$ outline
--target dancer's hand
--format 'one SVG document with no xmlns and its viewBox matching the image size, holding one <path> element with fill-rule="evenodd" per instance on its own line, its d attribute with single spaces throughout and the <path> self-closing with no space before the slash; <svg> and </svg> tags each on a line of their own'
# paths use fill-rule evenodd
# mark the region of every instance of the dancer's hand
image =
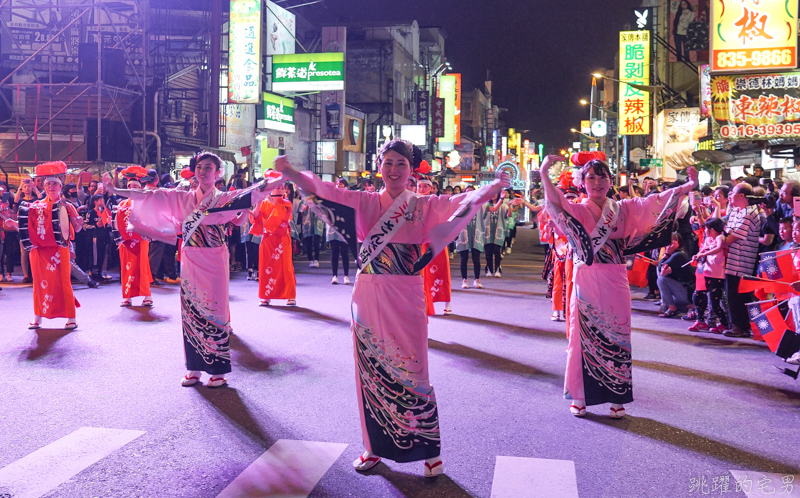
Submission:
<svg viewBox="0 0 800 498">
<path fill-rule="evenodd" d="M 693 166 L 692 166 L 687 169 L 687 174 L 690 182 L 693 183 L 694 187 L 698 186 L 699 184 L 699 173 L 697 169 Z"/>
<path fill-rule="evenodd" d="M 549 155 L 545 157 L 540 169 L 541 176 L 547 175 L 551 166 L 556 162 L 563 161 L 565 160 L 563 156 L 557 155 Z"/>
<path fill-rule="evenodd" d="M 282 156 L 277 156 L 274 162 L 274 169 L 279 172 L 283 174 L 293 169 L 289 160 L 286 155 L 280 155 Z"/>
<path fill-rule="evenodd" d="M 500 180 L 500 184 L 504 190 L 511 187 L 511 175 L 506 171 L 501 172 L 495 172 L 495 179 Z"/>
</svg>

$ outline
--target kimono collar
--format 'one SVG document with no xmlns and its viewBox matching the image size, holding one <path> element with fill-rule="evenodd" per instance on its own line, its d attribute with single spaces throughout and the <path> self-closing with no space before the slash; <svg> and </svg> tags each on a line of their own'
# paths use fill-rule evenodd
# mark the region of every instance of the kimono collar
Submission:
<svg viewBox="0 0 800 498">
<path fill-rule="evenodd" d="M 202 202 L 209 196 L 215 196 L 220 192 L 214 187 L 209 189 L 203 194 L 199 187 L 194 191 L 196 201 L 198 204 Z"/>
</svg>

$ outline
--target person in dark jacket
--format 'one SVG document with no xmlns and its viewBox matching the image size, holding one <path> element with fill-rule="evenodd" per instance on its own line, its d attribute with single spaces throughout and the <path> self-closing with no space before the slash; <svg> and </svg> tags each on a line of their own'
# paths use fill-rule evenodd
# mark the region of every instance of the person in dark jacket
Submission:
<svg viewBox="0 0 800 498">
<path fill-rule="evenodd" d="M 693 292 L 692 285 L 695 278 L 693 266 L 684 266 L 691 261 L 685 250 L 683 240 L 679 233 L 673 232 L 671 244 L 666 249 L 664 257 L 658 266 L 658 285 L 662 299 L 662 304 L 667 306 L 668 310 L 658 316 L 669 318 L 678 317 L 681 309 L 693 310 L 694 306 L 690 298 Z"/>
</svg>

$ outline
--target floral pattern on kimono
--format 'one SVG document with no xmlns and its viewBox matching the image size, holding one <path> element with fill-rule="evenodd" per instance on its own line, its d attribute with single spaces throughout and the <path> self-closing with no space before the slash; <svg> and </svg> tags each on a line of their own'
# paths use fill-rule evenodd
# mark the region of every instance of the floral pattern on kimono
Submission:
<svg viewBox="0 0 800 498">
<path fill-rule="evenodd" d="M 358 399 L 363 441 L 366 449 L 381 457 L 400 462 L 416 461 L 438 456 L 442 450 L 435 393 L 428 374 L 428 346 L 426 304 L 422 278 L 414 266 L 423 254 L 420 244 L 431 242 L 431 232 L 435 227 L 440 240 L 454 240 L 484 202 L 492 197 L 491 188 L 485 187 L 478 191 L 449 197 L 422 196 L 417 199 L 414 209 L 384 247 L 358 274 L 353 291 L 351 310 Z M 393 199 L 386 192 L 376 193 L 349 191 L 312 177 L 316 197 L 354 209 L 356 214 L 356 233 L 359 240 L 365 240 L 372 229 L 393 204 Z M 449 218 L 461 208 L 460 204 L 469 195 L 473 203 L 466 215 L 448 223 Z"/>
<path fill-rule="evenodd" d="M 588 199 L 579 204 L 568 203 L 562 198 L 563 210 L 550 201 L 546 205 L 557 228 L 569 238 L 574 258 L 572 294 L 569 298 L 568 323 L 569 346 L 565 379 L 565 398 L 570 399 L 584 399 L 587 405 L 606 403 L 624 404 L 633 401 L 630 334 L 631 326 L 631 300 L 624 255 L 629 251 L 639 251 L 671 231 L 680 196 L 670 190 L 657 195 L 620 201 L 607 200 L 603 210 Z M 584 260 L 587 245 L 595 245 L 590 266 Z M 582 245 L 576 249 L 575 244 L 579 239 Z"/>
</svg>

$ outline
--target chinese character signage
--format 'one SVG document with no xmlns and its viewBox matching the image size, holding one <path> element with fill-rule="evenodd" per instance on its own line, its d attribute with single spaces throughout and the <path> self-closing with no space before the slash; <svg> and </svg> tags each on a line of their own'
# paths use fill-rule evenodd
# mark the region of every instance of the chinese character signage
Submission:
<svg viewBox="0 0 800 498">
<path fill-rule="evenodd" d="M 344 53 L 319 53 L 309 54 L 275 55 L 272 59 L 273 65 L 272 69 L 273 77 L 272 91 L 281 92 L 295 92 L 335 90 L 344 90 Z"/>
<path fill-rule="evenodd" d="M 255 104 L 259 102 L 261 90 L 261 0 L 230 0 L 229 46 L 229 68 L 228 101 L 232 103 L 243 103 Z"/>
<path fill-rule="evenodd" d="M 445 99 L 437 97 L 433 99 L 433 105 L 434 109 L 433 114 L 433 138 L 439 138 L 444 137 L 445 133 Z"/>
<path fill-rule="evenodd" d="M 665 170 L 661 172 L 663 177 L 670 179 L 676 178 L 676 171 L 682 170 L 696 162 L 692 156 L 700 139 L 707 134 L 707 121 L 701 121 L 701 114 L 699 108 L 664 109 L 659 115 L 656 124 L 655 143 L 655 156 L 663 159 Z"/>
<path fill-rule="evenodd" d="M 712 72 L 720 71 L 724 72 L 784 69 L 794 69 L 797 65 L 797 29 L 798 2 L 785 0 L 711 0 L 712 27 L 711 46 L 711 58 Z"/>
<path fill-rule="evenodd" d="M 417 111 L 416 122 L 417 125 L 423 125 L 427 126 L 429 117 L 429 94 L 427 90 L 419 90 L 416 94 L 416 107 Z"/>
<path fill-rule="evenodd" d="M 295 54 L 295 42 L 296 20 L 295 15 L 270 1 L 266 2 L 267 10 L 266 17 L 267 25 L 267 56 L 279 54 Z"/>
<path fill-rule="evenodd" d="M 461 85 L 461 74 L 452 74 L 455 80 L 454 107 L 454 119 L 453 130 L 454 144 L 461 144 L 461 94 L 462 90 Z"/>
<path fill-rule="evenodd" d="M 322 114 L 321 137 L 324 140 L 343 140 L 344 136 L 345 92 L 342 90 L 332 90 L 321 92 L 322 106 Z M 346 45 L 346 27 L 323 27 L 322 32 L 322 46 L 324 52 L 344 54 Z"/>
<path fill-rule="evenodd" d="M 445 75 L 440 77 L 439 88 L 439 95 L 444 101 L 444 134 L 440 141 L 439 151 L 448 151 L 453 150 L 453 146 L 455 142 L 455 114 L 456 108 L 455 104 L 456 90 L 456 77 L 453 75 Z"/>
<path fill-rule="evenodd" d="M 224 149 L 229 150 L 237 151 L 243 148 L 252 146 L 255 142 L 256 105 L 234 104 L 228 104 L 221 107 L 226 132 L 225 137 Z"/>
<path fill-rule="evenodd" d="M 719 125 L 719 130 L 715 127 L 714 140 L 737 141 L 800 137 L 800 72 L 787 72 L 778 74 L 750 75 L 724 75 L 712 76 L 711 82 L 713 118 Z"/>
<path fill-rule="evenodd" d="M 635 88 L 627 84 L 650 85 L 650 55 L 651 51 L 649 31 L 625 31 L 620 33 L 620 78 L 619 93 L 620 135 L 650 135 L 650 94 L 644 90 Z"/>
<path fill-rule="evenodd" d="M 294 117 L 294 100 L 269 93 L 263 93 L 264 119 L 260 120 L 257 127 L 289 133 L 294 133 L 296 129 Z"/>
</svg>

